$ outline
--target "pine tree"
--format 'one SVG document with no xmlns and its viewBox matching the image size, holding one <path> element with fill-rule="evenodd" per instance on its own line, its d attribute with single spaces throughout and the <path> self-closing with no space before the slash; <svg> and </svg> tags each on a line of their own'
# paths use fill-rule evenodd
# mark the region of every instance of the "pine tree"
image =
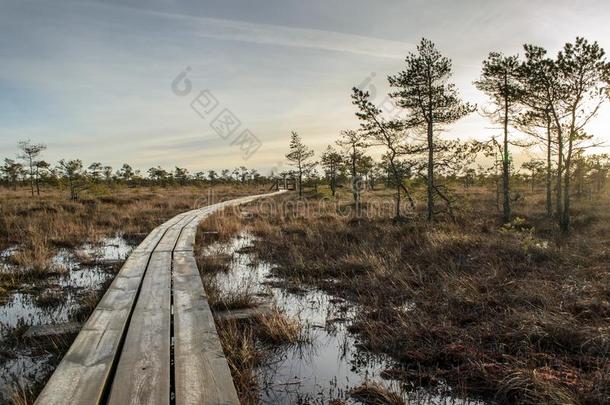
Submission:
<svg viewBox="0 0 610 405">
<path fill-rule="evenodd" d="M 440 125 L 451 123 L 474 111 L 474 107 L 467 103 L 462 102 L 455 85 L 449 82 L 452 74 L 452 65 L 451 60 L 441 55 L 432 42 L 426 39 L 422 39 L 415 52 L 408 55 L 405 60 L 406 66 L 404 70 L 388 78 L 390 85 L 397 90 L 389 95 L 395 100 L 398 106 L 407 109 L 407 118 L 404 123 L 406 127 L 425 129 L 427 136 L 427 149 L 428 155 L 426 180 L 427 184 L 427 219 L 432 221 L 434 213 L 434 196 L 439 194 L 435 184 L 435 142 Z"/>
<path fill-rule="evenodd" d="M 502 125 L 503 135 L 503 141 L 501 145 L 502 163 L 503 216 L 503 222 L 508 223 L 511 217 L 510 196 L 510 177 L 509 126 L 512 122 L 512 117 L 519 112 L 520 102 L 523 92 L 520 80 L 520 63 L 517 56 L 506 56 L 493 51 L 483 63 L 481 78 L 474 83 L 478 89 L 488 95 L 493 105 L 493 110 L 483 112 L 495 122 Z"/>
<path fill-rule="evenodd" d="M 291 133 L 291 140 L 289 146 L 290 152 L 285 156 L 296 170 L 298 185 L 299 197 L 302 197 L 302 184 L 303 178 L 317 163 L 310 161 L 314 154 L 314 151 L 305 145 L 297 132 L 293 131 Z"/>
</svg>

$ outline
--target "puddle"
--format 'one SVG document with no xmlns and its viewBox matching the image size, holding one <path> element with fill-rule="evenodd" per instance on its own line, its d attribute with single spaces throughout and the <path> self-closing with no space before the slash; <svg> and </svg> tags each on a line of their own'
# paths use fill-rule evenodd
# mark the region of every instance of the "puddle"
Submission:
<svg viewBox="0 0 610 405">
<path fill-rule="evenodd" d="M 16 245 L 12 246 L 11 246 L 1 251 L 0 252 L 0 260 L 6 260 L 14 253 L 18 250 L 18 246 Z"/>
<path fill-rule="evenodd" d="M 102 239 L 100 243 L 95 245 L 89 244 L 84 245 L 80 250 L 80 251 L 97 259 L 103 262 L 122 261 L 126 259 L 131 252 L 133 248 L 125 239 L 119 236 L 111 237 Z"/>
<path fill-rule="evenodd" d="M 0 308 L 0 321 L 3 329 L 13 328 L 19 324 L 32 325 L 41 325 L 55 323 L 62 323 L 68 321 L 70 310 L 76 307 L 73 295 L 69 293 L 61 298 L 62 302 L 55 306 L 46 306 L 42 307 L 37 303 L 34 294 L 17 292 L 12 294 L 9 298 Z"/>
<path fill-rule="evenodd" d="M 9 260 L 12 255 L 18 251 L 18 247 L 19 246 L 15 245 L 7 248 L 1 251 L 0 252 L 0 272 L 7 272 L 13 269 L 14 267 L 13 265 L 9 263 Z"/>
<path fill-rule="evenodd" d="M 113 266 L 126 259 L 133 247 L 119 236 L 102 239 L 98 244 L 86 244 L 76 249 L 59 249 L 51 261 L 51 265 L 62 270 L 60 274 L 52 275 L 35 285 L 23 284 L 20 289 L 13 291 L 3 299 L 0 305 L 0 404 L 8 400 L 12 386 L 17 382 L 22 386 L 27 386 L 39 381 L 47 375 L 52 368 L 53 355 L 46 353 L 35 353 L 31 347 L 19 345 L 15 348 L 5 343 L 9 331 L 14 327 L 24 325 L 30 326 L 65 323 L 71 320 L 80 307 L 83 297 L 91 292 L 99 290 L 107 282 L 114 277 Z M 7 272 L 18 271 L 15 265 L 10 263 L 10 256 L 18 250 L 19 246 L 12 246 L 0 252 L 0 271 Z"/>
<path fill-rule="evenodd" d="M 78 300 L 84 292 L 97 290 L 115 275 L 108 271 L 110 265 L 125 260 L 133 248 L 121 237 L 104 238 L 98 245 L 86 244 L 75 250 L 59 249 L 51 261 L 51 265 L 63 270 L 62 274 L 51 276 L 47 279 L 41 292 L 39 286 L 23 285 L 25 292 L 17 291 L 9 295 L 0 307 L 0 327 L 9 328 L 14 327 L 19 322 L 23 322 L 28 325 L 37 325 L 66 322 L 72 312 L 78 308 Z M 5 271 L 15 271 L 15 266 L 7 262 L 10 255 L 19 249 L 12 247 L 0 253 L 0 261 L 2 258 Z M 35 299 L 42 295 L 59 297 L 51 303 Z M 28 287 L 37 289 L 35 293 L 28 292 Z M 86 262 L 84 266 L 80 261 Z"/>
<path fill-rule="evenodd" d="M 457 399 L 446 395 L 436 395 L 422 389 L 407 391 L 405 386 L 399 382 L 382 378 L 381 373 L 396 364 L 388 356 L 374 354 L 359 348 L 357 338 L 348 331 L 349 321 L 357 310 L 355 306 L 315 288 L 294 292 L 278 287 L 280 280 L 271 276 L 271 265 L 256 260 L 247 251 L 253 240 L 252 236 L 243 234 L 226 244 L 212 244 L 203 251 L 205 255 L 223 254 L 232 256 L 230 272 L 218 272 L 213 276 L 222 292 L 246 287 L 262 295 L 271 294 L 273 303 L 289 315 L 298 319 L 308 332 L 311 342 L 303 345 L 284 347 L 276 350 L 268 364 L 258 368 L 256 372 L 261 392 L 261 404 L 325 404 L 332 399 L 342 399 L 349 404 L 359 403 L 348 397 L 349 390 L 366 382 L 376 382 L 401 395 L 406 403 L 445 404 L 482 404 L 478 401 Z"/>
<path fill-rule="evenodd" d="M 38 354 L 28 350 L 24 350 L 7 359 L 3 359 L 0 365 L 0 403 L 4 403 L 8 401 L 10 387 L 26 387 L 36 383 L 40 383 L 53 369 L 53 355 L 49 354 Z"/>
</svg>

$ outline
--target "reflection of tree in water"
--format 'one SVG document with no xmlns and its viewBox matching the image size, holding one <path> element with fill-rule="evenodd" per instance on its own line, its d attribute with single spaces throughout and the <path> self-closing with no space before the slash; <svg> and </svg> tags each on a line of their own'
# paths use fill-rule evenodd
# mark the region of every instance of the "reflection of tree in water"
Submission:
<svg viewBox="0 0 610 405">
<path fill-rule="evenodd" d="M 356 336 L 348 331 L 349 320 L 354 318 L 359 308 L 343 299 L 306 285 L 291 286 L 289 282 L 273 276 L 271 264 L 259 261 L 250 248 L 255 240 L 251 234 L 240 234 L 225 244 L 217 243 L 207 248 L 207 254 L 222 252 L 232 257 L 230 271 L 217 273 L 219 284 L 229 290 L 236 285 L 248 281 L 252 291 L 264 291 L 278 309 L 301 323 L 306 338 L 303 342 L 272 347 L 259 343 L 265 351 L 265 360 L 255 370 L 260 393 L 260 401 L 264 404 L 326 404 L 333 399 L 343 399 L 355 403 L 349 397 L 349 391 L 366 382 L 373 381 L 398 393 L 406 400 L 414 398 L 423 403 L 449 403 L 424 390 L 407 393 L 405 386 L 387 376 L 382 377 L 383 371 L 396 365 L 388 356 L 367 351 L 358 341 Z"/>
</svg>

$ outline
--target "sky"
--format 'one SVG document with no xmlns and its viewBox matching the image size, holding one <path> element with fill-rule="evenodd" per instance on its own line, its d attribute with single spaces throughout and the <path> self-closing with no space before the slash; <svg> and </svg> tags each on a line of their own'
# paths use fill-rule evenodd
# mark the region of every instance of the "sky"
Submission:
<svg viewBox="0 0 610 405">
<path fill-rule="evenodd" d="M 43 158 L 53 163 L 62 158 L 80 158 L 86 163 L 97 161 L 119 168 L 125 161 L 142 170 L 153 166 L 186 167 L 192 172 L 241 166 L 259 169 L 263 173 L 284 167 L 290 131 L 297 131 L 318 154 L 344 130 L 358 127 L 350 97 L 353 85 L 376 92 L 375 103 L 382 103 L 387 92 L 387 76 L 402 70 L 404 58 L 424 36 L 432 40 L 453 62 L 454 80 L 464 100 L 485 106 L 487 100 L 473 85 L 489 52 L 519 53 L 524 43 L 539 44 L 554 54 L 562 45 L 580 35 L 610 50 L 610 3 L 606 1 L 433 1 L 296 0 L 250 1 L 155 0 L 67 1 L 0 0 L 0 158 L 16 156 L 18 140 L 28 139 L 48 145 Z M 498 128 L 477 112 L 448 127 L 442 137 L 466 139 L 485 139 L 500 133 Z M 610 106 L 606 105 L 588 128 L 597 138 L 610 144 Z M 240 126 L 223 127 L 221 123 L 228 117 Z M 534 157 L 537 151 L 525 151 L 522 158 Z"/>
</svg>

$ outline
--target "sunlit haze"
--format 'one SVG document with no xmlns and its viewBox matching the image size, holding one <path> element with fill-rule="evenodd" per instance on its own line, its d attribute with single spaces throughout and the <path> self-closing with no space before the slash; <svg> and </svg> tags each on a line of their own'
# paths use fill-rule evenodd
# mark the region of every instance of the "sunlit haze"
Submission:
<svg viewBox="0 0 610 405">
<path fill-rule="evenodd" d="M 432 40 L 442 52 L 453 60 L 455 81 L 464 99 L 483 107 L 487 99 L 471 84 L 480 75 L 481 63 L 491 50 L 512 54 L 520 52 L 523 43 L 541 44 L 553 54 L 565 43 L 580 35 L 610 50 L 609 2 L 605 1 L 464 1 L 265 1 L 110 1 L 0 1 L 0 123 L 0 157 L 14 157 L 18 140 L 27 139 L 49 145 L 44 159 L 79 158 L 86 162 L 98 161 L 117 167 L 125 161 L 142 170 L 152 166 L 182 166 L 194 171 L 245 165 L 265 172 L 281 163 L 286 152 L 290 130 L 296 130 L 318 154 L 344 129 L 359 127 L 350 98 L 352 86 L 368 83 L 376 87 L 380 102 L 387 89 L 385 77 L 401 69 L 405 56 L 423 36 Z M 232 142 L 221 138 L 209 127 L 212 117 L 202 118 L 189 105 L 194 97 L 205 88 L 242 123 L 239 130 L 248 129 L 261 141 L 261 148 L 247 160 Z M 476 113 L 449 127 L 444 136 L 483 139 L 499 132 L 487 119 Z M 607 104 L 588 128 L 589 132 L 609 143 L 610 108 Z M 187 66 L 193 89 L 189 97 L 176 96 L 170 84 Z"/>
</svg>

